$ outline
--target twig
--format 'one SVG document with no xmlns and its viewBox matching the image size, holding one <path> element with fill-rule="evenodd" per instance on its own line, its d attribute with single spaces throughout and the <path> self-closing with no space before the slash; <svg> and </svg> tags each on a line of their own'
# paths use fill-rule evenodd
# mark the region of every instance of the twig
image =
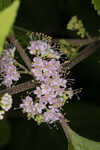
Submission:
<svg viewBox="0 0 100 150">
<path fill-rule="evenodd" d="M 90 44 L 83 50 L 77 55 L 79 56 L 77 56 L 73 59 L 71 60 L 69 64 L 65 65 L 70 69 L 71 69 L 85 59 L 96 51 L 98 47 L 99 49 L 100 45 L 100 40 L 99 40 L 97 41 L 96 41 Z"/>
<path fill-rule="evenodd" d="M 17 94 L 21 92 L 23 92 L 27 90 L 31 89 L 35 87 L 35 83 L 31 80 L 32 81 L 29 81 L 22 83 L 10 88 L 5 89 L 0 91 L 0 96 L 1 96 L 5 93 L 9 93 L 10 95 Z"/>
<path fill-rule="evenodd" d="M 24 62 L 27 66 L 30 71 L 31 69 L 31 60 L 30 59 L 25 52 L 25 51 L 21 46 L 17 39 L 16 39 L 14 35 L 9 35 L 9 38 L 14 45 L 16 46 L 17 50 L 22 58 Z"/>
<path fill-rule="evenodd" d="M 65 41 L 69 43 L 73 46 L 82 46 L 87 45 L 99 39 L 99 37 L 93 37 L 95 38 L 87 39 L 62 39 L 64 38 L 60 39 L 55 39 L 58 41 L 64 40 Z"/>
</svg>

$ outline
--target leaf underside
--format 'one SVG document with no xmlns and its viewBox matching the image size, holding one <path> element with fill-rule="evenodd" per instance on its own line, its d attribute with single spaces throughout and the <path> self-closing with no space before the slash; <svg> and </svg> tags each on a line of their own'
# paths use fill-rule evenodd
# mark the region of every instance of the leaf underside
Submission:
<svg viewBox="0 0 100 150">
<path fill-rule="evenodd" d="M 69 128 L 69 131 L 71 135 L 73 143 L 74 143 L 74 148 L 71 141 L 69 141 L 68 148 L 68 150 L 100 150 L 100 142 L 96 142 L 88 139 L 81 136 L 80 136 L 72 130 Z"/>
<path fill-rule="evenodd" d="M 2 11 L 0 13 L 0 57 L 1 55 L 3 50 L 3 46 L 6 38 L 8 34 L 11 30 L 11 29 L 16 17 L 18 8 L 19 6 L 19 2 L 20 4 L 19 0 L 15 0 L 11 5 Z"/>
</svg>

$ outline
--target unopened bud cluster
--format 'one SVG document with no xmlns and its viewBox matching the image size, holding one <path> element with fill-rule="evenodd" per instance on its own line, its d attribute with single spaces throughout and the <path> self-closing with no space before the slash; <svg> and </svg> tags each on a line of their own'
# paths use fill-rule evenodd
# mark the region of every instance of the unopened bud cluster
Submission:
<svg viewBox="0 0 100 150">
<path fill-rule="evenodd" d="M 77 16 L 73 16 L 67 25 L 67 29 L 73 31 L 77 31 L 77 35 L 78 35 L 82 38 L 84 38 L 86 35 L 86 31 L 83 24 L 81 20 L 79 20 Z"/>
<path fill-rule="evenodd" d="M 7 93 L 5 93 L 0 99 L 0 108 L 1 106 L 0 115 L 0 120 L 4 119 L 3 118 L 3 116 L 7 110 L 8 111 L 12 106 L 12 96 Z"/>
</svg>

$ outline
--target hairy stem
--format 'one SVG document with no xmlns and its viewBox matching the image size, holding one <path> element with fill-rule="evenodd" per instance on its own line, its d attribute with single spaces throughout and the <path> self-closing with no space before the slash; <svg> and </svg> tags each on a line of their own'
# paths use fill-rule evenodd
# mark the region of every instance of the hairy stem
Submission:
<svg viewBox="0 0 100 150">
<path fill-rule="evenodd" d="M 58 41 L 64 40 L 65 41 L 69 43 L 73 46 L 82 46 L 87 45 L 97 40 L 99 40 L 99 37 L 92 37 L 94 38 L 84 39 L 62 39 L 64 38 L 60 39 L 55 39 Z"/>
<path fill-rule="evenodd" d="M 31 60 L 30 59 L 25 52 L 25 51 L 21 46 L 17 39 L 16 39 L 14 35 L 9 35 L 9 38 L 14 45 L 15 47 L 16 45 L 17 50 L 22 58 L 24 62 L 27 66 L 30 71 L 31 69 Z"/>
<path fill-rule="evenodd" d="M 30 89 L 34 88 L 36 84 L 35 85 L 35 81 L 34 83 L 31 79 L 31 81 L 28 81 L 17 85 L 13 87 L 2 90 L 0 90 L 0 96 L 1 96 L 5 93 L 9 93 L 11 95 L 17 94 L 21 92 L 23 92 Z"/>
<path fill-rule="evenodd" d="M 71 69 L 85 59 L 96 51 L 98 47 L 99 49 L 100 45 L 100 41 L 98 41 L 100 40 L 96 41 L 90 44 L 83 50 L 77 55 L 79 56 L 77 56 L 73 59 L 71 60 L 69 64 L 67 64 L 67 68 L 68 66 L 70 70 Z"/>
</svg>

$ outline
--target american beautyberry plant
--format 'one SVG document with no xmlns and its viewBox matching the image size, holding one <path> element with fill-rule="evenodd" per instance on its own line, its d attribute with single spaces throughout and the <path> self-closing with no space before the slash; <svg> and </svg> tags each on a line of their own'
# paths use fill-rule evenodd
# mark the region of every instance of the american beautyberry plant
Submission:
<svg viewBox="0 0 100 150">
<path fill-rule="evenodd" d="M 32 62 L 30 65 L 30 71 L 28 71 L 26 67 L 21 64 L 14 58 L 17 47 L 15 49 L 15 45 L 14 44 L 14 48 L 9 48 L 4 50 L 0 61 L 1 82 L 1 84 L 7 87 L 12 87 L 13 83 L 17 82 L 21 77 L 21 74 L 29 74 L 33 76 L 37 83 L 35 90 L 31 91 L 31 96 L 29 95 L 22 99 L 22 102 L 19 107 L 22 108 L 23 112 L 27 114 L 28 119 L 33 118 L 39 124 L 43 122 L 52 123 L 53 123 L 58 120 L 60 120 L 63 116 L 61 111 L 62 107 L 65 103 L 68 98 L 72 98 L 73 94 L 74 94 L 72 88 L 68 85 L 68 81 L 64 77 L 62 73 L 63 65 L 63 64 L 60 59 L 61 54 L 62 55 L 59 51 L 55 51 L 49 43 L 45 40 L 37 40 L 35 41 L 31 40 L 28 47 L 27 46 L 27 50 L 32 56 Z M 5 95 L 1 98 L 5 99 Z M 2 99 L 1 102 L 1 107 L 3 106 L 2 103 Z M 8 104 L 3 107 L 8 107 Z M 11 97 L 10 99 L 8 94 L 8 98 L 10 101 Z"/>
</svg>

